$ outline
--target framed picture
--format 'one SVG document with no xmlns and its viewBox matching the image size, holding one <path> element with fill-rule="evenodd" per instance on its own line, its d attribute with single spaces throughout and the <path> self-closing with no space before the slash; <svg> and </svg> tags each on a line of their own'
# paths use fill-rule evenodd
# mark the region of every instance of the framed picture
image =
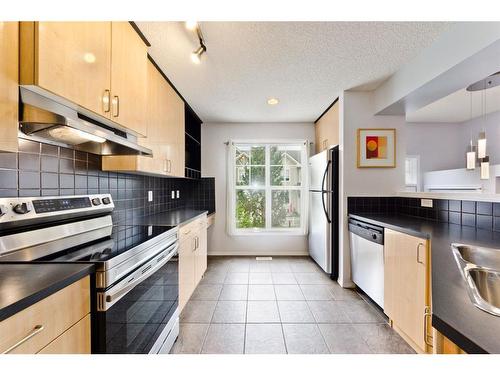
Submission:
<svg viewBox="0 0 500 375">
<path fill-rule="evenodd" d="M 357 164 L 357 168 L 395 168 L 396 164 L 396 138 L 395 129 L 381 129 L 374 128 L 370 129 L 358 129 L 357 134 L 357 147 L 358 151 Z"/>
</svg>

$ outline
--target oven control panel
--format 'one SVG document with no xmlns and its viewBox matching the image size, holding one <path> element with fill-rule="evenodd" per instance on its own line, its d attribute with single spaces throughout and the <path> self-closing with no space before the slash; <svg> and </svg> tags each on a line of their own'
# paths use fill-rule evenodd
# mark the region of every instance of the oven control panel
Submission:
<svg viewBox="0 0 500 375">
<path fill-rule="evenodd" d="M 21 224 L 25 222 L 40 222 L 51 221 L 73 217 L 89 216 L 103 212 L 110 212 L 114 209 L 114 204 L 110 194 L 92 194 L 94 195 L 76 196 L 46 197 L 20 198 L 0 198 L 0 228 L 9 226 L 12 224 Z"/>
</svg>

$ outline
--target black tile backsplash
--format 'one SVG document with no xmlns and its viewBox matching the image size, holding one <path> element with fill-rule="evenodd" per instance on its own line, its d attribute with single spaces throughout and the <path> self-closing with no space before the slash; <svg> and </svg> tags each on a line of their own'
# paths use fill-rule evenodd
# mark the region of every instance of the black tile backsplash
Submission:
<svg viewBox="0 0 500 375">
<path fill-rule="evenodd" d="M 27 140 L 19 139 L 19 153 L 0 153 L 0 197 L 62 196 L 67 195 L 110 193 L 115 203 L 113 218 L 114 222 L 124 224 L 132 223 L 135 217 L 162 212 L 178 208 L 191 208 L 215 212 L 215 178 L 194 179 L 144 176 L 134 174 L 107 172 L 101 171 L 101 157 L 97 155 Z M 180 192 L 180 199 L 171 199 L 171 190 Z M 153 191 L 153 202 L 147 202 L 148 190 Z"/>
<path fill-rule="evenodd" d="M 453 200 L 437 199 L 432 199 L 433 203 L 433 208 L 421 207 L 420 198 L 393 197 L 348 197 L 348 212 L 355 214 L 398 214 L 422 218 L 428 220 L 444 222 L 483 229 L 500 231 L 500 203 Z"/>
</svg>

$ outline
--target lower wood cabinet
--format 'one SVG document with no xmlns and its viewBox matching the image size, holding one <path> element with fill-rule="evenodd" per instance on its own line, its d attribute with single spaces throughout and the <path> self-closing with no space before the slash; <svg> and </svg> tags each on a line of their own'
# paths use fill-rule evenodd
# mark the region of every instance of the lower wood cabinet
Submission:
<svg viewBox="0 0 500 375">
<path fill-rule="evenodd" d="M 467 354 L 467 353 L 436 329 L 433 329 L 433 336 L 434 340 L 433 351 L 434 354 Z"/>
<path fill-rule="evenodd" d="M 10 317 L 0 322 L 0 353 L 26 354 L 45 353 L 60 353 L 85 354 L 90 352 L 90 276 L 86 277 L 49 296 L 42 300 Z"/>
<path fill-rule="evenodd" d="M 386 229 L 385 234 L 384 257 L 384 312 L 389 318 L 394 329 L 419 353 L 427 353 L 432 352 L 430 277 L 430 254 L 429 241 L 421 238 Z"/>
<path fill-rule="evenodd" d="M 205 215 L 179 228 L 179 240 L 180 244 L 179 251 L 179 309 L 182 310 L 191 296 L 204 274 L 207 267 L 207 216 Z"/>
</svg>

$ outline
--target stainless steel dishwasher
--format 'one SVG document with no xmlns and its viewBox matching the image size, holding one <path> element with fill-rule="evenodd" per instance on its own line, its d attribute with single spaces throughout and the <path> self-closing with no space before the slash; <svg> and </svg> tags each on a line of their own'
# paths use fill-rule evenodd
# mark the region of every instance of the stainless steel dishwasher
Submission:
<svg viewBox="0 0 500 375">
<path fill-rule="evenodd" d="M 384 228 L 358 220 L 350 218 L 349 223 L 351 258 L 351 269 L 353 282 L 361 289 L 375 302 L 382 308 L 384 308 Z"/>
</svg>

